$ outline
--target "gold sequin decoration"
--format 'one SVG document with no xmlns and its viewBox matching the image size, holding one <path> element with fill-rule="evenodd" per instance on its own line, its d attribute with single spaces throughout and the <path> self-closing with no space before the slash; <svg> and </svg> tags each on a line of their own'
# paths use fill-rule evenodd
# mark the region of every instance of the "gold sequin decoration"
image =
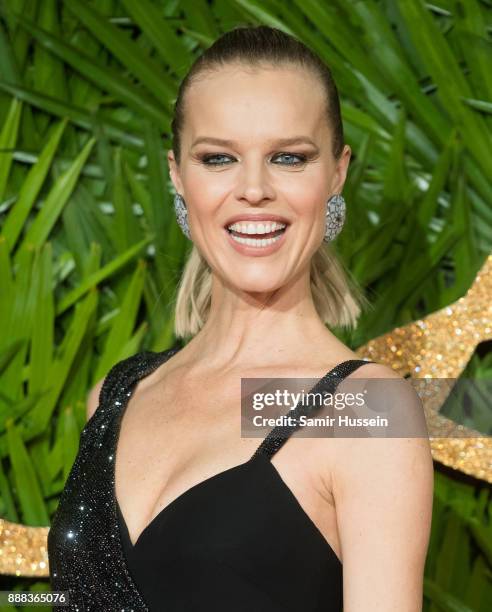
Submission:
<svg viewBox="0 0 492 612">
<path fill-rule="evenodd" d="M 408 325 L 400 327 L 371 341 L 357 350 L 358 355 L 387 365 L 403 376 L 408 374 L 413 378 L 427 378 L 458 379 L 467 365 L 479 343 L 492 338 L 492 255 L 489 255 L 465 296 L 448 306 Z M 432 385 L 435 394 L 428 397 L 420 395 L 425 411 L 433 458 L 440 463 L 475 477 L 492 483 L 492 437 L 465 427 L 439 414 L 439 410 L 449 393 L 449 381 L 435 381 L 443 383 Z"/>
<path fill-rule="evenodd" d="M 49 527 L 32 527 L 10 522 L 4 519 L 0 519 L 0 574 L 30 577 L 43 577 L 48 576 L 48 569 L 47 538 Z"/>
<path fill-rule="evenodd" d="M 394 330 L 370 341 L 356 351 L 358 355 L 389 366 L 402 376 L 409 375 L 413 378 L 428 378 L 457 379 L 462 373 L 479 343 L 492 338 L 492 254 L 485 262 L 465 296 L 450 305 L 420 320 Z M 439 410 L 450 391 L 444 380 L 442 387 L 433 384 L 434 394 L 428 397 L 421 395 L 425 411 L 433 458 L 440 463 L 482 480 L 492 483 L 492 438 L 477 431 L 468 429 L 439 414 Z M 29 527 L 0 519 L 0 574 L 49 577 L 46 539 L 49 527 Z"/>
</svg>

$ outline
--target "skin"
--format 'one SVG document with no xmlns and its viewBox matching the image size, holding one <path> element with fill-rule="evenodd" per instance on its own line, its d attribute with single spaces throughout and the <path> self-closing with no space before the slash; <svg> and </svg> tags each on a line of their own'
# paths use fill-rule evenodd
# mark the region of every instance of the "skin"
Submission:
<svg viewBox="0 0 492 612">
<path fill-rule="evenodd" d="M 213 271 L 211 311 L 205 326 L 180 352 L 139 382 L 123 417 L 116 461 L 116 493 L 133 542 L 160 511 L 190 487 L 249 458 L 261 440 L 240 437 L 240 377 L 320 377 L 340 362 L 359 357 L 322 324 L 314 306 L 309 280 L 310 260 L 323 241 L 326 199 L 343 190 L 351 152 L 346 144 L 339 159 L 332 157 L 332 135 L 325 114 L 325 95 L 315 77 L 292 66 L 246 70 L 240 66 L 227 66 L 198 80 L 188 92 L 179 166 L 170 150 L 168 156 L 170 175 L 177 192 L 185 197 L 193 241 Z M 431 522 L 433 473 L 428 439 L 304 438 L 293 435 L 272 458 L 272 463 L 344 565 L 344 611 L 416 612 L 422 609 L 422 578 Z M 266 212 L 285 216 L 291 222 L 283 246 L 270 256 L 248 257 L 232 249 L 223 226 L 232 215 L 247 212 Z M 401 378 L 383 364 L 365 364 L 348 378 Z M 300 135 L 310 138 L 316 146 L 301 144 L 279 147 L 275 140 Z M 200 137 L 230 139 L 234 145 L 192 144 Z M 203 155 L 216 155 L 227 164 L 215 167 L 204 164 Z M 89 416 L 96 406 L 100 384 L 93 390 L 89 402 Z M 299 153 L 308 156 L 304 164 L 289 166 Z"/>
</svg>

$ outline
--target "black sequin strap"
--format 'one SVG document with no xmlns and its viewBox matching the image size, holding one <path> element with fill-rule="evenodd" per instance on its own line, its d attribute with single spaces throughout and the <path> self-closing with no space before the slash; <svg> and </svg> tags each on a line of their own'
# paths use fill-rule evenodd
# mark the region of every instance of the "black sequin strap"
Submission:
<svg viewBox="0 0 492 612">
<path fill-rule="evenodd" d="M 268 434 L 252 456 L 253 458 L 261 454 L 271 457 L 276 453 L 289 438 L 300 426 L 298 419 L 301 415 L 307 415 L 313 407 L 308 403 L 300 403 L 288 415 L 292 417 L 293 425 L 278 425 L 273 429 Z M 361 359 L 359 360 L 355 359 L 342 362 L 322 377 L 310 391 L 313 394 L 321 392 L 328 393 L 334 393 L 341 381 L 361 366 L 373 362 L 368 360 Z"/>
<path fill-rule="evenodd" d="M 109 371 L 104 380 L 99 397 L 99 405 L 111 403 L 113 399 L 121 390 L 121 388 L 129 388 L 136 382 L 150 373 L 174 354 L 180 350 L 180 347 L 175 345 L 171 348 L 160 352 L 146 351 L 142 351 L 122 360 L 118 361 Z"/>
</svg>

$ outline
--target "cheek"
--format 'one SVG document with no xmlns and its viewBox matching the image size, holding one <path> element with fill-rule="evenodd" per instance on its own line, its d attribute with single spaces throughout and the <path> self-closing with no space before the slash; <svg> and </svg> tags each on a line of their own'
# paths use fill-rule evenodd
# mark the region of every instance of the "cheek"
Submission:
<svg viewBox="0 0 492 612">
<path fill-rule="evenodd" d="M 221 205 L 221 200 L 215 190 L 207 190 L 207 186 L 203 184 L 195 189 L 187 189 L 187 196 L 186 201 L 188 208 L 191 223 L 197 225 L 206 225 L 213 222 L 217 215 Z"/>
<path fill-rule="evenodd" d="M 302 189 L 292 190 L 288 195 L 288 200 L 298 220 L 299 221 L 308 225 L 319 223 L 324 219 L 326 204 L 324 196 L 325 192 L 325 188 L 324 184 L 311 181 L 305 183 Z"/>
<path fill-rule="evenodd" d="M 220 180 L 216 178 L 204 176 L 200 170 L 189 172 L 186 177 L 186 202 L 188 206 L 190 217 L 196 223 L 204 224 L 213 220 L 230 192 L 230 188 L 226 185 L 226 181 Z"/>
</svg>

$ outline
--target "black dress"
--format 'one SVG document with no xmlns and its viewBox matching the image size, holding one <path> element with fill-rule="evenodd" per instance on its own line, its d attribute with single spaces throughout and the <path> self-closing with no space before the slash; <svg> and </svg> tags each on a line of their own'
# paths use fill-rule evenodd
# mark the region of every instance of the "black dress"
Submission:
<svg viewBox="0 0 492 612">
<path fill-rule="evenodd" d="M 70 605 L 65 609 L 73 611 L 110 612 L 337 612 L 342 611 L 342 564 L 321 533 L 303 509 L 270 460 L 297 427 L 275 427 L 262 442 L 249 460 L 219 473 L 192 487 L 166 506 L 143 531 L 133 547 L 115 495 L 114 460 L 122 414 L 137 383 L 180 349 L 175 347 L 162 352 L 144 351 L 117 363 L 106 377 L 100 394 L 99 405 L 81 433 L 79 451 L 64 488 L 48 536 L 51 590 L 69 591 Z M 326 374 L 311 391 L 333 392 L 340 381 L 368 360 L 347 360 Z M 300 415 L 299 406 L 291 414 Z"/>
</svg>

